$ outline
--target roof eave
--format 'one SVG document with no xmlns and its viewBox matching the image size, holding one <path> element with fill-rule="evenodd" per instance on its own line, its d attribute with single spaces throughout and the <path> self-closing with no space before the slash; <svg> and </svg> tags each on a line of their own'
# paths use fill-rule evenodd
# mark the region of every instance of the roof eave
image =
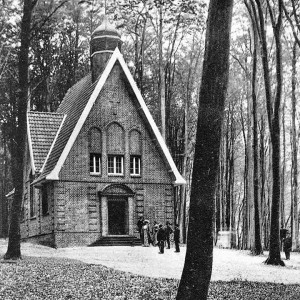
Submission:
<svg viewBox="0 0 300 300">
<path fill-rule="evenodd" d="M 32 170 L 32 174 L 34 175 L 36 171 L 36 169 L 34 161 L 33 149 L 31 137 L 30 128 L 29 120 L 28 115 L 28 111 L 26 115 L 27 119 L 27 130 L 28 144 L 30 156 L 30 161 Z"/>
</svg>

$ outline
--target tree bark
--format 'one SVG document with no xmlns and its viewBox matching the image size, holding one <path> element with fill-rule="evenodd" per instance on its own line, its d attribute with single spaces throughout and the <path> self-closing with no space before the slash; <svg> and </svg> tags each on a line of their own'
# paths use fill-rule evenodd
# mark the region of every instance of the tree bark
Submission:
<svg viewBox="0 0 300 300">
<path fill-rule="evenodd" d="M 295 41 L 293 45 L 292 69 L 292 189 L 291 212 L 291 234 L 293 242 L 293 248 L 299 249 L 299 225 L 298 204 L 298 176 L 297 155 L 298 145 L 296 127 L 296 74 L 297 52 L 297 42 Z"/>
<path fill-rule="evenodd" d="M 260 219 L 259 202 L 259 181 L 258 158 L 258 136 L 257 105 L 257 95 L 256 91 L 257 73 L 257 45 L 258 41 L 257 30 L 255 22 L 255 18 L 251 6 L 248 5 L 247 1 L 245 1 L 251 20 L 253 39 L 253 48 L 252 59 L 253 59 L 251 84 L 252 88 L 252 118 L 253 122 L 252 131 L 252 137 L 253 141 L 252 145 L 253 157 L 253 188 L 254 210 L 254 244 L 252 248 L 252 253 L 255 255 L 259 255 L 263 253 L 261 241 Z"/>
<path fill-rule="evenodd" d="M 269 256 L 265 264 L 280 265 L 284 266 L 284 262 L 281 260 L 280 251 L 280 234 L 279 232 L 280 228 L 279 224 L 280 212 L 280 117 L 279 119 L 280 111 L 280 104 L 282 96 L 282 55 L 281 44 L 282 14 L 282 0 L 278 0 L 278 18 L 276 23 L 272 16 L 272 12 L 268 0 L 269 12 L 271 17 L 276 49 L 276 79 L 277 85 L 273 113 L 270 110 L 271 121 L 269 121 L 270 125 L 270 132 L 272 147 L 272 170 L 273 178 L 271 216 L 270 245 Z"/>
<path fill-rule="evenodd" d="M 11 144 L 12 166 L 12 175 L 15 192 L 12 203 L 10 214 L 9 239 L 7 251 L 4 257 L 6 259 L 21 259 L 20 234 L 20 216 L 23 193 L 23 173 L 24 153 L 26 133 L 26 118 L 28 95 L 28 80 L 29 58 L 30 36 L 31 23 L 33 10 L 38 0 L 24 0 L 23 13 L 21 24 L 21 44 L 19 54 L 18 71 L 19 85 L 19 89 L 17 97 L 18 101 L 18 121 L 14 136 L 12 138 L 13 140 Z"/>
<path fill-rule="evenodd" d="M 272 8 L 269 0 L 266 1 L 268 14 L 272 24 L 274 40 L 275 40 L 276 54 L 276 94 L 274 100 L 272 99 L 271 84 L 268 56 L 268 49 L 265 25 L 266 13 L 260 0 L 251 0 L 250 2 L 253 10 L 261 46 L 261 56 L 264 75 L 265 91 L 266 104 L 272 149 L 271 153 L 272 165 L 272 196 L 271 213 L 270 236 L 269 256 L 265 263 L 275 265 L 284 265 L 284 263 L 281 259 L 280 254 L 280 236 L 279 232 L 280 210 L 280 106 L 282 95 L 282 62 L 281 39 L 282 22 L 283 4 L 282 0 L 278 0 L 277 3 L 278 15 L 276 21 L 274 15 L 276 3 L 274 3 Z"/>
<path fill-rule="evenodd" d="M 219 164 L 219 149 L 221 137 L 221 127 L 223 118 L 224 106 L 227 90 L 229 67 L 229 59 L 230 37 L 233 2 L 232 0 L 211 0 L 210 2 L 207 26 L 205 49 L 202 78 L 199 101 L 199 106 L 196 141 L 191 193 L 189 222 L 185 263 L 176 299 L 192 300 L 199 299 L 203 300 L 207 299 L 212 269 L 213 253 L 213 237 L 214 203 L 215 188 Z"/>
</svg>

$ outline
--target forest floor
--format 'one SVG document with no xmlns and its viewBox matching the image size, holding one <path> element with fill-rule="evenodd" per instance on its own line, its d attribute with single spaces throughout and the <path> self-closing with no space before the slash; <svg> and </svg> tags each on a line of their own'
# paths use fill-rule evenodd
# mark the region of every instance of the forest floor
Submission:
<svg viewBox="0 0 300 300">
<path fill-rule="evenodd" d="M 165 250 L 165 255 L 159 255 L 157 247 L 79 247 L 55 249 L 23 242 L 21 248 L 23 257 L 22 261 L 12 262 L 0 261 L 0 299 L 158 299 L 175 299 L 176 291 L 183 267 L 186 247 L 181 247 L 181 253 L 175 253 L 173 248 Z M 300 299 L 300 253 L 291 253 L 291 259 L 287 261 L 284 258 L 285 267 L 267 265 L 263 263 L 267 257 L 267 252 L 260 256 L 253 256 L 247 251 L 243 251 L 215 248 L 212 278 L 209 294 L 209 299 Z M 0 239 L 0 257 L 4 255 L 8 242 Z"/>
</svg>

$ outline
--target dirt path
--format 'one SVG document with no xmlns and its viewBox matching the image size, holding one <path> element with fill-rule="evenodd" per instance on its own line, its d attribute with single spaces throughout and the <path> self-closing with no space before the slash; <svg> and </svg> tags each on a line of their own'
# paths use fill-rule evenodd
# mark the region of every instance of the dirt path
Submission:
<svg viewBox="0 0 300 300">
<path fill-rule="evenodd" d="M 158 248 L 152 247 L 147 248 L 139 246 L 131 247 L 81 247 L 54 249 L 38 245 L 34 245 L 29 243 L 22 243 L 22 256 L 30 256 L 67 258 L 79 260 L 91 264 L 99 264 L 119 270 L 146 276 L 155 277 L 175 278 L 180 279 L 181 274 L 184 263 L 185 252 L 186 248 L 182 247 L 180 253 L 175 253 L 174 248 L 165 250 L 165 255 L 158 255 Z M 241 251 L 215 248 L 212 278 L 213 281 L 221 280 L 226 281 L 237 279 L 241 280 L 282 283 L 291 284 L 300 284 L 300 253 L 291 253 L 291 261 L 284 260 L 286 267 L 272 266 L 268 266 L 263 264 L 267 257 L 267 252 L 262 256 L 256 257 L 249 255 L 249 251 Z M 5 253 L 7 245 L 6 241 L 0 239 L 0 253 L 1 257 Z"/>
</svg>

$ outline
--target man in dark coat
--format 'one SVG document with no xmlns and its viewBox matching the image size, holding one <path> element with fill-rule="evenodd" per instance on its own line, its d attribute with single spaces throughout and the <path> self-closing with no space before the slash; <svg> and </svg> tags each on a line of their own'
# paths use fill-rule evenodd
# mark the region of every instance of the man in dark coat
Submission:
<svg viewBox="0 0 300 300">
<path fill-rule="evenodd" d="M 139 221 L 138 219 L 137 225 L 140 236 L 140 237 L 142 244 L 144 243 L 143 228 L 144 221 L 144 217 L 142 216 L 140 216 Z"/>
<path fill-rule="evenodd" d="M 159 247 L 160 252 L 158 253 L 163 254 L 164 252 L 164 245 L 166 234 L 165 236 L 165 231 L 162 224 L 160 224 L 159 227 L 159 229 L 157 233 L 157 239 Z"/>
<path fill-rule="evenodd" d="M 290 234 L 289 231 L 283 241 L 283 249 L 285 253 L 286 259 L 287 260 L 291 259 L 290 258 L 290 253 L 292 249 L 292 239 Z"/>
<path fill-rule="evenodd" d="M 175 224 L 174 235 L 175 248 L 175 252 L 180 252 L 179 244 L 180 240 L 180 232 L 179 225 L 177 224 Z"/>
<path fill-rule="evenodd" d="M 167 221 L 166 224 L 165 232 L 166 236 L 167 245 L 167 249 L 170 249 L 170 236 L 173 232 L 173 230 L 170 225 L 171 225 L 169 221 Z"/>
</svg>

